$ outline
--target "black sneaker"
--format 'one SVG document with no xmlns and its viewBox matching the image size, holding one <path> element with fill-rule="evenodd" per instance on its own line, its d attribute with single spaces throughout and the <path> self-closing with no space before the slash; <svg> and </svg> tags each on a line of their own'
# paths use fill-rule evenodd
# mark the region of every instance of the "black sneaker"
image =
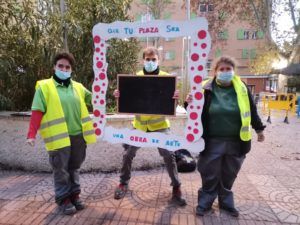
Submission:
<svg viewBox="0 0 300 225">
<path fill-rule="evenodd" d="M 124 197 L 126 194 L 128 190 L 128 185 L 123 184 L 119 184 L 115 190 L 114 197 L 114 198 L 118 200 L 119 199 L 124 198 Z"/>
<path fill-rule="evenodd" d="M 76 210 L 83 210 L 85 207 L 84 203 L 82 201 L 79 196 L 79 194 L 74 194 L 76 195 L 72 195 L 71 198 L 71 203 L 75 206 Z"/>
<path fill-rule="evenodd" d="M 230 215 L 234 217 L 239 217 L 239 212 L 236 208 L 232 207 L 219 206 L 221 207 L 219 208 L 225 211 Z"/>
<path fill-rule="evenodd" d="M 182 197 L 182 193 L 180 187 L 173 187 L 172 196 L 172 200 L 171 198 L 172 202 L 173 202 L 180 206 L 185 206 L 187 205 L 186 200 Z"/>
<path fill-rule="evenodd" d="M 211 211 L 211 208 L 203 208 L 199 206 L 197 206 L 196 209 L 196 215 L 201 216 L 203 216 Z"/>
<path fill-rule="evenodd" d="M 76 213 L 76 209 L 74 205 L 71 202 L 69 198 L 68 198 L 64 200 L 61 206 L 62 210 L 65 215 L 71 215 L 75 213 Z"/>
</svg>

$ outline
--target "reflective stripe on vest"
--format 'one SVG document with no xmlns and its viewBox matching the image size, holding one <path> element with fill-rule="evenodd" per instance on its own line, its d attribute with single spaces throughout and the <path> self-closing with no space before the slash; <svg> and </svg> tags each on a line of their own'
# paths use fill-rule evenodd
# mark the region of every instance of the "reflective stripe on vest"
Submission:
<svg viewBox="0 0 300 225">
<path fill-rule="evenodd" d="M 248 112 L 243 113 L 242 116 L 244 118 L 250 117 L 251 114 L 249 110 Z"/>
<path fill-rule="evenodd" d="M 242 127 L 241 128 L 242 133 L 243 132 L 247 132 L 250 131 L 250 126 L 244 126 Z"/>
<path fill-rule="evenodd" d="M 46 138 L 44 138 L 44 142 L 47 143 L 54 142 L 61 139 L 68 138 L 69 138 L 69 134 L 67 133 L 63 133 L 56 135 Z"/>
<path fill-rule="evenodd" d="M 241 118 L 242 125 L 240 131 L 240 137 L 242 141 L 247 141 L 251 140 L 252 135 L 251 130 L 251 114 L 249 98 L 249 94 L 246 86 L 236 74 L 233 78 L 232 82 L 237 95 L 237 97 L 238 105 L 240 110 Z"/>
<path fill-rule="evenodd" d="M 81 119 L 82 123 L 86 123 L 87 122 L 92 121 L 92 118 L 91 120 L 90 116 L 86 117 Z"/>
<path fill-rule="evenodd" d="M 65 121 L 65 119 L 63 118 L 58 118 L 60 119 L 56 119 L 46 122 L 42 123 L 40 127 L 41 130 L 46 128 L 62 123 L 66 122 Z"/>
<path fill-rule="evenodd" d="M 84 132 L 83 133 L 84 136 L 93 135 L 95 134 L 94 128 L 93 130 L 88 130 Z"/>
</svg>

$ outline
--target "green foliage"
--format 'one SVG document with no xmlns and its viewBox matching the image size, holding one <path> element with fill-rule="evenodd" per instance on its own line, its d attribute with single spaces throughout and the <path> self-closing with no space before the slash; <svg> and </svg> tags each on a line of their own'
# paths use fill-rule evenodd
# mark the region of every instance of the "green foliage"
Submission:
<svg viewBox="0 0 300 225">
<path fill-rule="evenodd" d="M 72 76 L 75 80 L 80 82 L 90 89 L 93 81 L 94 73 L 93 75 L 92 62 L 94 49 L 92 35 L 92 29 L 94 25 L 100 22 L 109 23 L 118 20 L 124 21 L 129 20 L 127 13 L 132 0 L 116 0 L 112 1 L 100 0 L 90 0 L 66 1 L 67 9 L 65 16 L 62 18 L 59 8 L 59 0 L 48 1 L 40 0 L 35 1 L 29 0 L 17 1 L 19 0 L 9 0 L 0 4 L 0 30 L 1 34 L 0 39 L 0 96 L 12 103 L 11 106 L 13 110 L 26 110 L 30 109 L 36 81 L 42 79 L 50 77 L 53 72 L 53 65 L 52 60 L 55 54 L 63 49 L 63 24 L 66 27 L 69 51 L 73 53 L 76 60 L 76 65 Z M 111 98 L 111 94 L 116 85 L 116 75 L 119 73 L 128 73 L 135 70 L 139 45 L 135 39 L 131 39 L 127 41 L 117 40 L 108 41 L 110 45 L 107 55 L 107 60 L 109 63 L 108 72 L 108 76 L 110 83 L 108 91 L 108 108 L 114 108 L 114 102 Z"/>
<path fill-rule="evenodd" d="M 12 102 L 7 98 L 1 95 L 0 96 L 0 110 L 10 110 L 12 107 Z"/>
<path fill-rule="evenodd" d="M 0 5 L 0 33 L 1 31 L 0 40 L 1 45 L 0 54 L 0 95 L 12 102 L 13 109 L 17 109 L 21 110 L 28 109 L 32 100 L 33 93 L 36 80 L 41 79 L 49 74 L 51 70 L 51 59 L 53 55 L 53 51 L 60 47 L 59 45 L 53 46 L 57 37 L 55 27 L 58 23 L 58 17 L 50 17 L 47 25 L 43 22 L 47 21 L 48 15 L 43 15 L 40 11 L 36 10 L 36 4 L 29 0 L 20 1 L 14 0 L 10 0 Z M 50 37 L 54 39 L 51 42 Z"/>
</svg>

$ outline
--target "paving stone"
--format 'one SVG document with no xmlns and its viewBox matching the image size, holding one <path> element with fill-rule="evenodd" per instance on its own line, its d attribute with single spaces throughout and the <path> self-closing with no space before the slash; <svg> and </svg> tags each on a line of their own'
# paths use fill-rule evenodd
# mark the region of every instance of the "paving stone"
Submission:
<svg viewBox="0 0 300 225">
<path fill-rule="evenodd" d="M 52 174 L 50 174 L 0 170 L 0 224 L 30 224 L 34 225 L 63 224 L 73 225 L 88 224 L 108 224 L 113 225 L 122 224 L 155 225 L 228 225 L 293 225 L 300 224 L 300 168 L 299 163 L 280 159 L 281 155 L 286 154 L 284 148 L 277 148 L 275 152 L 270 150 L 266 151 L 252 150 L 246 159 L 233 187 L 236 206 L 240 213 L 240 218 L 234 218 L 219 208 L 217 199 L 213 205 L 213 210 L 203 217 L 195 216 L 195 209 L 197 205 L 198 190 L 201 185 L 201 179 L 198 172 L 179 174 L 182 184 L 181 188 L 183 196 L 187 201 L 187 206 L 181 207 L 174 205 L 170 200 L 172 196 L 172 189 L 169 176 L 165 168 L 145 171 L 133 171 L 129 186 L 129 190 L 124 198 L 119 200 L 114 200 L 114 191 L 119 182 L 119 174 L 89 173 L 81 174 L 80 179 L 82 191 L 81 196 L 86 205 L 85 209 L 71 216 L 63 215 L 61 209 L 54 203 L 54 191 Z"/>
</svg>

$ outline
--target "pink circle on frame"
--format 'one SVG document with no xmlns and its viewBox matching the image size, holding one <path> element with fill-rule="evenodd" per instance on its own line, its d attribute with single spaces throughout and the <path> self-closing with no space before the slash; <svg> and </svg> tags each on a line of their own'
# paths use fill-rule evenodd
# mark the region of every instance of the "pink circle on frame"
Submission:
<svg viewBox="0 0 300 225">
<path fill-rule="evenodd" d="M 100 73 L 99 76 L 100 79 L 103 80 L 107 77 L 106 76 L 105 73 Z"/>
<path fill-rule="evenodd" d="M 198 71 L 202 71 L 203 70 L 203 66 L 201 65 L 198 66 Z"/>
<path fill-rule="evenodd" d="M 100 112 L 100 111 L 96 109 L 96 111 L 95 109 L 93 113 L 95 117 L 99 117 L 101 113 Z"/>
<path fill-rule="evenodd" d="M 96 44 L 100 43 L 101 39 L 97 34 L 94 38 L 94 43 L 98 43 Z"/>
<path fill-rule="evenodd" d="M 99 60 L 96 64 L 97 68 L 99 68 L 99 69 L 103 67 L 103 63 L 100 61 Z"/>
<path fill-rule="evenodd" d="M 198 118 L 198 114 L 196 112 L 192 112 L 190 115 L 190 117 L 192 120 L 196 120 Z"/>
<path fill-rule="evenodd" d="M 203 39 L 206 38 L 206 31 L 204 30 L 200 30 L 198 33 L 198 37 L 199 39 Z"/>
<path fill-rule="evenodd" d="M 187 137 L 186 137 L 189 142 L 193 142 L 194 140 L 194 135 L 192 134 L 188 134 Z"/>
<path fill-rule="evenodd" d="M 199 59 L 199 55 L 197 53 L 193 53 L 191 56 L 192 61 L 198 61 Z"/>
<path fill-rule="evenodd" d="M 195 92 L 195 99 L 200 100 L 202 99 L 202 93 L 201 92 L 197 92 L 196 94 Z"/>
<path fill-rule="evenodd" d="M 95 131 L 95 134 L 98 136 L 102 135 L 101 134 L 101 129 L 97 128 Z"/>
<path fill-rule="evenodd" d="M 194 77 L 194 82 L 198 84 L 202 82 L 202 77 L 198 75 Z"/>
<path fill-rule="evenodd" d="M 94 87 L 94 91 L 97 92 L 99 92 L 101 88 L 100 87 L 99 85 L 95 85 Z"/>
</svg>

